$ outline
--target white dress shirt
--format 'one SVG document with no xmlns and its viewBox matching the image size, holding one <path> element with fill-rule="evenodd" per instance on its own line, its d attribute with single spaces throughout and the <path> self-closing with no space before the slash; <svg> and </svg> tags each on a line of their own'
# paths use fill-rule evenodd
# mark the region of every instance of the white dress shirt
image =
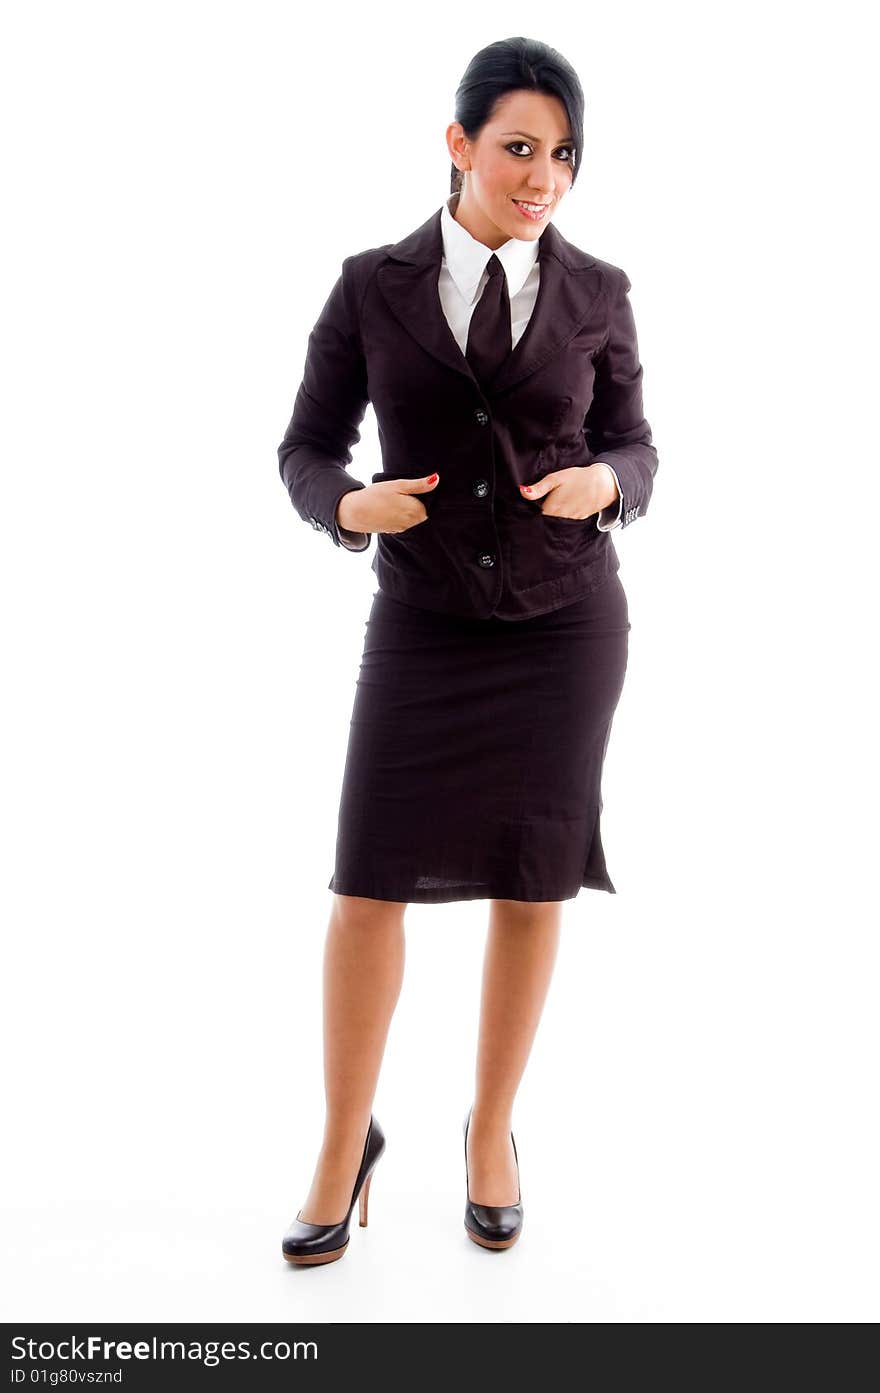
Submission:
<svg viewBox="0 0 880 1393">
<path fill-rule="evenodd" d="M 438 282 L 439 297 L 444 314 L 461 351 L 465 354 L 471 317 L 489 276 L 487 266 L 493 250 L 476 239 L 453 216 L 449 205 L 457 197 L 450 194 L 441 211 L 443 253 Z M 511 238 L 495 251 L 506 275 L 511 315 L 512 349 L 516 345 L 528 325 L 537 298 L 540 270 L 538 238 L 531 241 Z M 623 507 L 622 489 L 616 472 L 610 464 L 604 463 L 614 476 L 618 491 L 617 500 L 600 511 L 597 517 L 597 528 L 606 532 L 620 525 Z M 363 547 L 364 534 L 350 532 L 340 527 L 339 534 L 343 545 Z"/>
</svg>

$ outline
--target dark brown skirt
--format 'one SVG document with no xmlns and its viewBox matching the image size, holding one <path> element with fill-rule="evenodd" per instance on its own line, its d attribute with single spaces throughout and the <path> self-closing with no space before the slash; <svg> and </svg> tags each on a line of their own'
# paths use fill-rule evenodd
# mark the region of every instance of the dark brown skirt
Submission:
<svg viewBox="0 0 880 1393">
<path fill-rule="evenodd" d="M 535 902 L 573 899 L 582 886 L 617 893 L 607 870 L 601 836 L 603 763 L 626 670 L 630 624 L 625 590 L 616 571 L 589 596 L 550 612 L 521 621 L 460 618 L 409 606 L 378 590 L 373 597 L 354 702 L 339 808 L 335 869 L 328 888 L 339 894 L 403 902 L 430 903 L 489 898 Z"/>
</svg>

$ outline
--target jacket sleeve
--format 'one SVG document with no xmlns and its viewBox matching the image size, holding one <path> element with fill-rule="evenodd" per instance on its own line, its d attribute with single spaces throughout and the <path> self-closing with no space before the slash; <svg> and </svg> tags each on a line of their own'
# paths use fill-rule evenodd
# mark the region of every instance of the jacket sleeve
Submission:
<svg viewBox="0 0 880 1393">
<path fill-rule="evenodd" d="M 652 443 L 652 433 L 643 411 L 642 388 L 643 369 L 640 363 L 636 330 L 628 293 L 632 286 L 625 273 L 619 270 L 619 279 L 612 293 L 607 340 L 595 361 L 594 396 L 582 427 L 595 462 L 605 462 L 613 469 L 621 495 L 619 502 L 599 515 L 603 530 L 611 530 L 613 510 L 617 508 L 620 525 L 625 527 L 647 511 L 658 465 L 658 454 Z"/>
<path fill-rule="evenodd" d="M 594 461 L 606 463 L 614 477 L 618 493 L 616 501 L 602 509 L 597 516 L 597 528 L 601 531 L 609 531 L 622 524 L 623 500 L 623 492 L 619 477 L 614 469 L 607 461 Z"/>
<path fill-rule="evenodd" d="M 367 371 L 360 339 L 352 278 L 352 257 L 342 262 L 342 270 L 309 336 L 303 378 L 295 399 L 293 413 L 278 451 L 279 470 L 293 506 L 303 519 L 349 550 L 364 551 L 370 546 L 370 535 L 339 528 L 335 515 L 338 502 L 347 491 L 367 487 L 344 467 L 352 463 L 351 448 L 361 440 L 359 429 L 368 405 Z"/>
</svg>

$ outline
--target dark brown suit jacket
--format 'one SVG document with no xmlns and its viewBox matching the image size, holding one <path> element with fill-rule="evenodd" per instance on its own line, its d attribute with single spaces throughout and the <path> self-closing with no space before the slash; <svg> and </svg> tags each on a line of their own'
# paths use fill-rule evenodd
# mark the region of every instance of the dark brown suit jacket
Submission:
<svg viewBox="0 0 880 1393">
<path fill-rule="evenodd" d="M 541 233 L 539 294 L 526 330 L 491 383 L 478 383 L 445 318 L 437 290 L 443 251 L 439 209 L 401 241 L 349 256 L 309 337 L 304 374 L 278 455 L 281 476 L 299 515 L 340 545 L 336 508 L 343 493 L 366 485 L 347 471 L 369 401 L 375 410 L 384 469 L 371 480 L 418 477 L 440 472 L 435 490 L 419 495 L 428 518 L 401 533 L 380 533 L 372 566 L 382 590 L 409 604 L 464 616 L 527 617 L 578 600 L 620 567 L 612 532 L 597 529 L 596 514 L 584 520 L 554 517 L 520 495 L 518 483 L 532 483 L 555 469 L 606 460 L 616 471 L 623 493 L 622 526 L 646 513 L 659 461 L 642 403 L 642 373 L 626 273 L 569 243 L 551 222 Z"/>
</svg>

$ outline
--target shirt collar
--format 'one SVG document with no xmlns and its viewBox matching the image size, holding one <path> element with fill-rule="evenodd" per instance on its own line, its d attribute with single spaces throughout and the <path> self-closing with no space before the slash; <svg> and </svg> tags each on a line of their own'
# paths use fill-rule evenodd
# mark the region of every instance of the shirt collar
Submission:
<svg viewBox="0 0 880 1393">
<path fill-rule="evenodd" d="M 460 293 L 468 304 L 473 303 L 481 276 L 493 250 L 477 240 L 453 217 L 450 205 L 457 203 L 458 195 L 453 193 L 444 203 L 441 210 L 441 227 L 444 256 L 447 268 Z M 511 238 L 495 250 L 506 276 L 509 296 L 514 296 L 523 286 L 539 254 L 539 239 L 529 241 Z"/>
</svg>

